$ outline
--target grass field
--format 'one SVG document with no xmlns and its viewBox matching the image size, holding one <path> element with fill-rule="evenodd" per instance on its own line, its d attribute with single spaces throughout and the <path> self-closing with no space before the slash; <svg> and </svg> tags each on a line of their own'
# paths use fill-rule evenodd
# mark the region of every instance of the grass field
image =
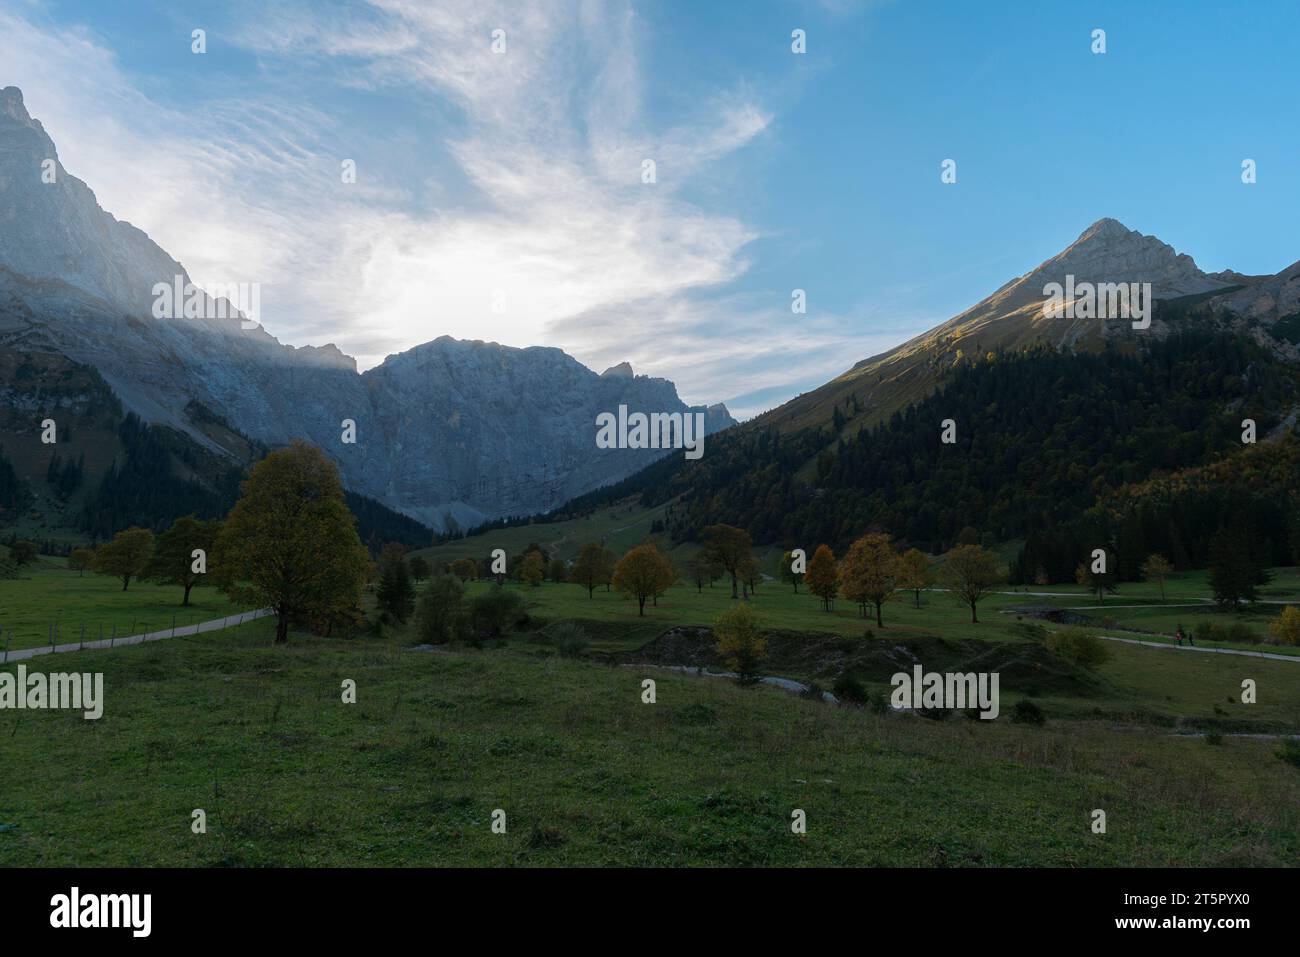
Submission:
<svg viewBox="0 0 1300 957">
<path fill-rule="evenodd" d="M 678 585 L 642 618 L 620 595 L 563 584 L 520 586 L 533 620 L 531 628 L 482 649 L 410 650 L 418 639 L 410 625 L 383 638 L 325 639 L 296 633 L 286 648 L 271 645 L 271 619 L 215 634 L 41 660 L 46 670 L 103 671 L 107 696 L 102 720 L 85 722 L 79 712 L 0 710 L 0 865 L 148 866 L 610 864 L 713 865 L 1286 865 L 1300 856 L 1300 768 L 1278 758 L 1285 743 L 1273 735 L 1300 733 L 1300 663 L 1113 645 L 1111 659 L 1093 675 L 1032 688 L 1015 668 L 1023 652 L 1043 653 L 1034 621 L 998 610 L 1048 598 L 996 595 L 981 606 L 981 625 L 941 592 L 886 605 L 883 631 L 843 604 L 827 615 L 811 597 L 772 582 L 761 587 L 752 604 L 764 626 L 810 636 L 839 633 L 852 662 L 869 662 L 904 646 L 939 668 L 985 652 L 1008 662 L 999 721 L 954 716 L 945 721 L 818 703 L 777 689 L 617 663 L 674 625 L 707 624 L 732 602 L 722 582 L 704 592 Z M 124 597 L 112 582 L 43 563 L 27 582 L 0 582 L 8 614 L 35 623 L 46 606 L 135 617 L 170 614 L 179 590 L 134 586 Z M 581 621 L 594 638 L 585 659 L 561 659 L 536 630 L 560 619 Z M 1042 728 L 1008 721 L 1013 703 L 1031 692 L 1050 720 Z M 230 607 L 210 591 L 197 591 L 203 617 L 223 615 Z M 1242 678 L 1258 682 L 1258 704 L 1240 703 Z M 796 660 L 774 672 L 823 681 Z M 790 833 L 791 811 L 807 812 L 807 837 Z M 207 812 L 207 834 L 191 833 L 191 811 Z M 640 700 L 644 677 L 657 681 L 657 703 Z M 1106 810 L 1107 833 L 1093 834 L 1090 813 Z M 343 680 L 356 681 L 357 704 L 341 702 Z M 1136 585 L 1107 605 L 1146 600 Z M 490 830 L 495 809 L 506 811 L 506 834 Z M 1077 589 L 1060 603 L 1092 605 Z M 1179 597 L 1194 598 L 1198 583 L 1188 578 Z M 882 688 L 887 674 L 868 672 L 868 683 Z"/>
<path fill-rule="evenodd" d="M 1200 739 L 1059 720 L 1043 728 L 959 719 L 942 722 L 817 704 L 773 689 L 657 672 L 658 703 L 641 704 L 642 672 L 509 650 L 404 652 L 398 639 L 342 641 L 295 636 L 289 648 L 270 647 L 264 630 L 249 626 L 220 636 L 65 656 L 79 668 L 104 671 L 108 703 L 98 723 L 65 712 L 4 712 L 0 741 L 6 773 L 0 803 L 0 865 L 445 865 L 449 864 L 1232 865 L 1293 864 L 1300 852 L 1299 770 L 1275 758 L 1278 742 L 1237 738 L 1213 746 Z M 208 833 L 191 833 L 191 812 L 200 807 L 208 814 Z M 807 837 L 790 833 L 791 811 L 807 813 Z M 340 703 L 340 682 L 357 681 L 357 704 Z M 1088 828 L 1094 807 L 1108 812 L 1105 835 Z M 507 833 L 492 834 L 491 814 L 506 811 Z"/>
<path fill-rule="evenodd" d="M 22 569 L 20 579 L 0 580 L 0 648 L 18 649 L 50 644 L 52 626 L 56 628 L 55 643 L 77 642 L 83 631 L 86 640 L 107 638 L 114 634 L 121 636 L 170 628 L 175 615 L 176 627 L 236 614 L 249 608 L 231 604 L 225 595 L 208 586 L 191 590 L 189 607 L 182 607 L 183 588 L 133 580 L 125 593 L 118 579 L 86 573 L 82 576 L 66 567 L 64 559 L 44 558 Z"/>
</svg>

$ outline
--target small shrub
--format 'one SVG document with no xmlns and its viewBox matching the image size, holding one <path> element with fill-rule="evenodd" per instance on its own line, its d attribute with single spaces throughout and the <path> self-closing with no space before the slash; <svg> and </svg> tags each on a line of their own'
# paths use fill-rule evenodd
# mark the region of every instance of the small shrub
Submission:
<svg viewBox="0 0 1300 957">
<path fill-rule="evenodd" d="M 491 637 L 499 637 L 508 629 L 516 626 L 527 618 L 524 608 L 524 602 L 518 593 L 497 584 L 476 597 L 470 602 L 468 614 L 472 628 L 480 634 L 486 634 Z"/>
<path fill-rule="evenodd" d="M 562 657 L 571 658 L 579 657 L 587 648 L 590 642 L 588 635 L 584 628 L 575 622 L 558 622 L 550 628 L 550 638 L 554 643 L 558 652 Z"/>
<path fill-rule="evenodd" d="M 813 682 L 800 693 L 801 697 L 818 702 L 823 702 L 825 691 L 818 682 Z"/>
<path fill-rule="evenodd" d="M 1030 700 L 1026 699 L 1016 703 L 1011 712 L 1011 722 L 1023 724 L 1044 725 L 1046 719 L 1045 715 L 1039 705 Z"/>
<path fill-rule="evenodd" d="M 1223 735 L 1217 732 L 1211 732 L 1206 734 L 1205 741 L 1207 745 L 1222 745 L 1224 740 Z"/>
<path fill-rule="evenodd" d="M 846 671 L 837 677 L 832 688 L 832 692 L 839 701 L 859 705 L 867 704 L 869 698 L 867 690 L 857 678 Z"/>
<path fill-rule="evenodd" d="M 443 644 L 457 637 L 463 623 L 463 603 L 464 587 L 455 577 L 441 576 L 430 580 L 421 594 L 415 608 L 416 631 L 423 642 L 431 644 Z"/>
<path fill-rule="evenodd" d="M 1095 669 L 1110 659 L 1111 653 L 1103 640 L 1092 635 L 1080 628 L 1063 628 L 1049 635 L 1046 645 L 1051 651 L 1084 668 Z"/>
<path fill-rule="evenodd" d="M 1276 756 L 1281 760 L 1295 767 L 1300 768 L 1300 742 L 1293 739 L 1285 742 L 1281 750 L 1276 752 Z"/>
<path fill-rule="evenodd" d="M 871 712 L 875 714 L 887 714 L 892 712 L 892 708 L 887 694 L 883 692 L 878 692 L 869 695 L 867 703 Z"/>
<path fill-rule="evenodd" d="M 1227 628 L 1227 640 L 1238 643 L 1252 644 L 1256 644 L 1260 642 L 1261 638 L 1252 628 L 1241 622 L 1234 622 Z"/>
<path fill-rule="evenodd" d="M 1218 641 L 1223 639 L 1224 635 L 1224 630 L 1214 622 L 1206 620 L 1197 623 L 1194 630 L 1194 635 L 1195 639 L 1203 642 Z"/>
<path fill-rule="evenodd" d="M 874 630 L 870 628 L 866 628 L 864 632 L 864 639 L 870 640 L 875 639 Z"/>
</svg>

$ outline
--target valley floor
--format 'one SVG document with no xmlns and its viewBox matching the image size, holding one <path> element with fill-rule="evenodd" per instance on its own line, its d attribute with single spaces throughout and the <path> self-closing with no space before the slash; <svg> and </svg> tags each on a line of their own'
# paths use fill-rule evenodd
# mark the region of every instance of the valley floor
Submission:
<svg viewBox="0 0 1300 957">
<path fill-rule="evenodd" d="M 709 598 L 679 586 L 644 621 L 616 595 L 561 584 L 524 589 L 536 627 L 484 649 L 411 650 L 418 638 L 410 627 L 387 638 L 325 639 L 296 633 L 286 648 L 270 644 L 271 619 L 185 639 L 56 656 L 59 670 L 103 671 L 107 701 L 100 721 L 60 711 L 0 711 L 0 866 L 525 865 L 1189 866 L 1290 865 L 1300 858 L 1300 768 L 1278 758 L 1285 743 L 1245 734 L 1300 734 L 1300 668 L 1291 663 L 1120 645 L 1095 677 L 1043 671 L 1031 653 L 1030 619 L 984 607 L 977 627 L 940 594 L 924 595 L 922 609 L 889 604 L 884 631 L 842 609 L 831 617 L 787 586 L 763 585 L 752 605 L 774 634 L 772 672 L 830 685 L 818 670 L 833 660 L 858 670 L 870 688 L 885 688 L 890 654 L 903 645 L 942 667 L 988 653 L 1005 662 L 1002 719 L 988 722 L 957 715 L 944 721 L 819 703 L 772 687 L 749 687 L 635 663 L 674 625 L 704 624 L 731 600 L 719 584 Z M 593 640 L 585 659 L 563 659 L 547 643 L 543 625 L 559 618 L 584 620 Z M 1007 721 L 1013 702 L 1031 694 L 1049 718 L 1041 727 Z M 1259 704 L 1241 705 L 1238 688 L 1246 675 L 1259 683 Z M 807 813 L 807 836 L 790 832 L 795 809 Z M 656 680 L 656 704 L 641 702 L 645 677 Z M 1106 810 L 1106 834 L 1091 832 L 1093 810 Z M 841 634 L 803 627 L 824 614 Z M 206 812 L 207 834 L 190 830 L 195 809 Z M 356 682 L 356 704 L 342 702 L 346 680 Z M 492 833 L 496 810 L 505 812 L 506 833 Z"/>
</svg>

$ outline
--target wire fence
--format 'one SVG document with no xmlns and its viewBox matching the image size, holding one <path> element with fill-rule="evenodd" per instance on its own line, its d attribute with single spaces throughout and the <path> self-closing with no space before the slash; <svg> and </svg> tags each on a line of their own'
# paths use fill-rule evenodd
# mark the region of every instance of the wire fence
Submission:
<svg viewBox="0 0 1300 957">
<path fill-rule="evenodd" d="M 0 623 L 0 664 L 44 654 L 116 647 L 172 638 L 185 638 L 241 626 L 273 614 L 269 609 L 245 609 L 221 618 L 204 620 L 204 614 L 189 615 L 173 614 L 170 622 L 164 621 L 156 629 L 143 624 L 140 618 L 132 618 L 128 627 L 122 627 L 119 621 L 80 621 L 67 626 L 56 619 L 48 622 L 45 641 L 32 643 L 30 631 L 24 634 Z M 21 642 L 21 647 L 10 648 L 15 639 Z"/>
</svg>

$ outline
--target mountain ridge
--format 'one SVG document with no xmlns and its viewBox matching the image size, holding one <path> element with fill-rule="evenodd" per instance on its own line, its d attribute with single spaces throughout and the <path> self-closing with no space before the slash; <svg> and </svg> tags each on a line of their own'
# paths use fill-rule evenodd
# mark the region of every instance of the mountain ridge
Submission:
<svg viewBox="0 0 1300 957">
<path fill-rule="evenodd" d="M 556 347 L 515 347 L 443 336 L 396 354 L 364 372 L 334 344 L 294 346 L 282 343 L 259 324 L 246 329 L 242 314 L 207 308 L 217 301 L 203 292 L 199 317 L 182 319 L 156 317 L 154 284 L 191 281 L 183 266 L 131 223 L 118 220 L 100 206 L 89 186 L 62 168 L 52 137 L 27 112 L 20 89 L 7 87 L 0 91 L 0 349 L 41 348 L 95 367 L 131 411 L 148 421 L 175 427 L 209 449 L 212 442 L 188 416 L 193 402 L 212 409 L 252 437 L 273 446 L 301 437 L 322 447 L 339 466 L 345 486 L 436 528 L 472 524 L 490 518 L 538 512 L 632 473 L 662 454 L 659 450 L 597 449 L 595 415 L 623 404 L 647 411 L 702 412 L 709 433 L 735 424 L 724 405 L 687 407 L 669 380 L 631 374 L 599 375 Z M 356 423 L 356 442 L 343 441 L 345 419 Z"/>
</svg>

